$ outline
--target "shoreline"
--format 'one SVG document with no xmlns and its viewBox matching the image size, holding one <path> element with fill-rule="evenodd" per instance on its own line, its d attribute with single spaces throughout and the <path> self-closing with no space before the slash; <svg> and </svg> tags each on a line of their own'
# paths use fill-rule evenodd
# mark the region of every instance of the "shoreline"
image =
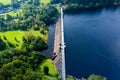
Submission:
<svg viewBox="0 0 120 80">
<path fill-rule="evenodd" d="M 78 4 L 73 3 L 73 5 L 67 4 L 64 6 L 64 13 L 67 14 L 77 14 L 81 12 L 95 10 L 105 8 L 115 8 L 120 7 L 120 4 L 114 5 L 100 5 L 96 7 L 96 6 L 83 5 L 83 7 L 80 7 L 80 4 L 76 3 Z M 86 6 L 87 6 L 87 7 L 86 8 Z M 73 7 L 74 7 L 74 8 L 73 9 Z"/>
</svg>

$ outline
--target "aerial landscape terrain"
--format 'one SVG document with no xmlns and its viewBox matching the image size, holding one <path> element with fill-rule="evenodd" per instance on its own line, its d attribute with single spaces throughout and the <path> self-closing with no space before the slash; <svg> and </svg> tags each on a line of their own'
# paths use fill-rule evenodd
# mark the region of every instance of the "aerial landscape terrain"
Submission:
<svg viewBox="0 0 120 80">
<path fill-rule="evenodd" d="M 120 68 L 120 10 L 120 0 L 0 0 L 0 80 L 119 80 Z"/>
</svg>

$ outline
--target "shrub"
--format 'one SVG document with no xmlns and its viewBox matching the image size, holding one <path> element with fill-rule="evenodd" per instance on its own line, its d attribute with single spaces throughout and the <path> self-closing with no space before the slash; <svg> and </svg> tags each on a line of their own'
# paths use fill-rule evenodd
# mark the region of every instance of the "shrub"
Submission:
<svg viewBox="0 0 120 80">
<path fill-rule="evenodd" d="M 44 72 L 47 76 L 49 73 L 49 69 L 46 65 L 44 68 Z"/>
</svg>

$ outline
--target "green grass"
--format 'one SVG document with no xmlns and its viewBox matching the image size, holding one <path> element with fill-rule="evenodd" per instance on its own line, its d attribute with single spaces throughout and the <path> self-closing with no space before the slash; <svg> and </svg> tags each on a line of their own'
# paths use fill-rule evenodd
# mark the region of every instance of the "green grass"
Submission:
<svg viewBox="0 0 120 80">
<path fill-rule="evenodd" d="M 3 3 L 5 5 L 11 4 L 11 0 L 0 0 L 0 3 Z M 51 2 L 51 0 L 40 0 L 40 4 L 41 3 L 47 4 Z"/>
<path fill-rule="evenodd" d="M 4 5 L 11 4 L 11 0 L 0 0 L 0 3 L 3 3 Z"/>
<path fill-rule="evenodd" d="M 39 36 L 42 38 L 47 42 L 47 39 L 48 39 L 48 34 L 44 35 L 40 33 L 40 31 L 29 30 L 29 31 L 20 31 L 19 29 L 18 31 L 7 31 L 7 32 L 0 32 L 0 36 L 4 42 L 8 45 L 7 42 L 8 39 L 15 47 L 20 48 L 22 47 L 22 38 L 23 38 L 23 36 L 24 36 L 29 33 L 30 34 L 34 35 L 34 36 Z M 7 40 L 4 39 L 4 36 L 7 38 Z M 17 41 L 15 40 L 16 37 Z M 9 47 L 9 46 L 8 47 Z"/>
<path fill-rule="evenodd" d="M 15 12 L 9 12 L 5 14 L 8 14 L 12 16 L 16 17 L 17 15 L 22 16 L 22 9 L 19 10 Z"/>
<path fill-rule="evenodd" d="M 49 69 L 49 75 L 46 75 L 46 77 L 50 78 L 54 78 L 51 80 L 56 80 L 56 74 L 58 73 L 53 63 L 50 59 L 48 59 L 44 61 L 43 62 L 40 67 L 42 71 L 44 71 L 44 67 L 47 66 Z M 59 76 L 60 78 L 60 75 Z"/>
<path fill-rule="evenodd" d="M 51 0 L 40 0 L 40 4 L 41 3 L 47 4 L 51 2 Z"/>
<path fill-rule="evenodd" d="M 20 48 L 22 44 L 22 37 L 24 36 L 24 32 L 22 31 L 8 31 L 6 32 L 0 32 L 0 35 L 3 41 L 6 42 L 6 40 L 4 39 L 4 35 L 7 39 L 8 40 L 15 46 L 16 46 L 16 43 Z M 16 41 L 15 38 L 16 37 L 19 42 Z M 6 44 L 7 44 L 8 43 L 6 43 Z"/>
</svg>

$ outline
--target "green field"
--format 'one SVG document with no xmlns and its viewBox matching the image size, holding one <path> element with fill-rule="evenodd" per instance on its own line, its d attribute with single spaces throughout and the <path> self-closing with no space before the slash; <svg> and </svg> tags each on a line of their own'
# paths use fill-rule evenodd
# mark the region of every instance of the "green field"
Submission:
<svg viewBox="0 0 120 80">
<path fill-rule="evenodd" d="M 19 10 L 15 12 L 9 12 L 5 14 L 8 14 L 12 16 L 17 17 L 17 15 L 22 16 L 22 9 Z"/>
<path fill-rule="evenodd" d="M 34 30 L 30 30 L 30 31 L 20 31 L 19 29 L 18 31 L 7 31 L 7 32 L 0 32 L 0 36 L 4 42 L 8 45 L 7 43 L 7 41 L 11 42 L 15 47 L 20 48 L 22 47 L 22 38 L 23 38 L 23 36 L 25 36 L 26 34 L 31 34 L 35 36 L 39 36 L 42 38 L 47 42 L 47 39 L 48 39 L 48 34 L 44 35 L 40 33 L 40 31 L 34 31 Z M 4 37 L 6 37 L 6 39 Z M 16 40 L 15 40 L 16 37 Z M 6 39 L 8 39 L 6 40 Z M 17 40 L 17 41 L 16 41 Z M 9 47 L 9 46 L 8 47 Z"/>
<path fill-rule="evenodd" d="M 0 0 L 0 3 L 3 3 L 4 5 L 11 4 L 11 0 Z"/>
<path fill-rule="evenodd" d="M 51 76 L 52 80 L 56 80 L 56 74 L 58 73 L 56 69 L 54 64 L 53 63 L 50 59 L 48 59 L 44 61 L 43 62 L 40 67 L 43 72 L 45 70 L 43 70 L 46 65 L 49 69 L 49 75 L 45 76 L 49 78 L 50 78 Z M 58 75 L 59 77 L 60 79 L 60 75 Z"/>
<path fill-rule="evenodd" d="M 3 3 L 5 5 L 11 4 L 11 0 L 0 0 L 0 3 Z M 47 4 L 51 2 L 51 0 L 40 0 L 40 4 L 41 3 Z"/>
<path fill-rule="evenodd" d="M 51 0 L 40 0 L 40 4 L 41 3 L 47 4 L 51 2 Z"/>
</svg>

